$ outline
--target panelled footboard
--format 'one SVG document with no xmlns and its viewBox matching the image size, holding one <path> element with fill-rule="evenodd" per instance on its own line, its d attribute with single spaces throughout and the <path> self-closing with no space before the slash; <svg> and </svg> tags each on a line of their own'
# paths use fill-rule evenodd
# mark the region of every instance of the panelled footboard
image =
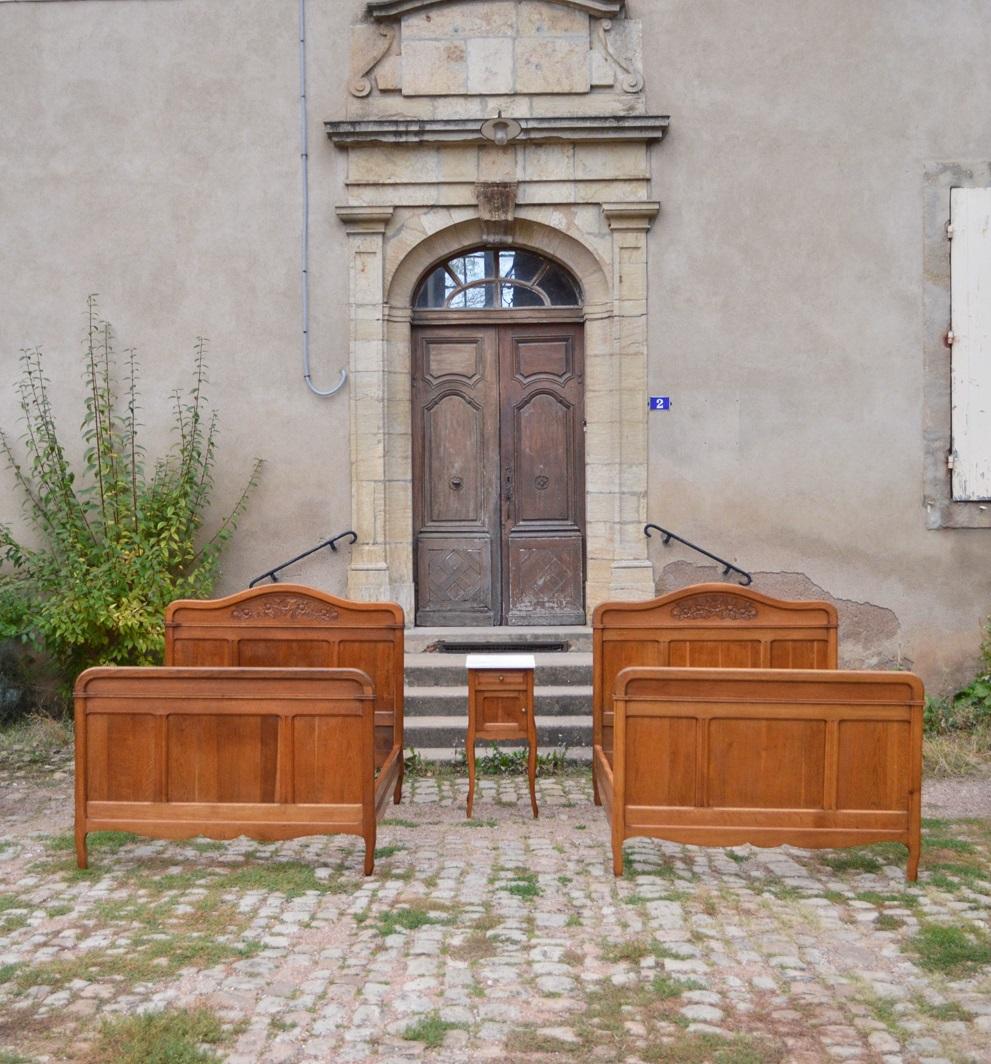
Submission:
<svg viewBox="0 0 991 1064">
<path fill-rule="evenodd" d="M 76 765 L 75 837 L 78 866 L 87 867 L 86 834 L 98 830 L 130 831 L 157 838 L 186 838 L 199 835 L 220 839 L 246 835 L 266 842 L 314 834 L 352 833 L 365 839 L 364 874 L 372 873 L 376 830 L 376 803 L 374 749 L 374 694 L 368 675 L 353 669 L 162 668 L 94 668 L 80 674 L 75 691 Z"/>
<path fill-rule="evenodd" d="M 909 850 L 907 878 L 916 879 L 920 852 L 923 685 L 910 673 L 808 670 L 628 668 L 619 673 L 614 693 L 615 741 L 612 769 L 611 819 L 614 871 L 622 874 L 624 839 L 640 835 L 697 845 L 791 845 L 808 848 L 849 846 L 884 841 L 902 842 Z"/>
</svg>

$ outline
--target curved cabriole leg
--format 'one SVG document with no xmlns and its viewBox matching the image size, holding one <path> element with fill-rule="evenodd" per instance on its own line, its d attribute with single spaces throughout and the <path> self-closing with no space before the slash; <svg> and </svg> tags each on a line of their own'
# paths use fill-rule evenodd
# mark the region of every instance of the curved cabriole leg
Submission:
<svg viewBox="0 0 991 1064">
<path fill-rule="evenodd" d="M 596 768 L 593 753 L 592 772 L 593 800 L 595 806 L 601 806 L 602 802 L 599 790 Z"/>
<path fill-rule="evenodd" d="M 537 749 L 535 737 L 529 744 L 528 761 L 528 777 L 532 814 L 534 818 L 538 818 L 538 809 L 535 791 L 536 768 L 537 762 Z"/>
<path fill-rule="evenodd" d="M 401 758 L 399 764 L 399 769 L 393 797 L 393 801 L 396 805 L 400 804 L 402 796 L 402 790 L 404 778 L 404 762 Z"/>
<path fill-rule="evenodd" d="M 365 876 L 369 876 L 373 873 L 374 867 L 374 860 L 375 838 L 374 837 L 365 837 L 365 852 L 363 870 Z"/>
<path fill-rule="evenodd" d="M 916 881 L 918 877 L 918 871 L 921 854 L 921 844 L 920 840 L 913 840 L 908 846 L 909 853 L 906 874 L 907 881 L 912 882 Z"/>
<path fill-rule="evenodd" d="M 468 765 L 469 784 L 466 808 L 466 814 L 468 819 L 472 818 L 476 771 L 475 762 L 474 736 L 470 734 L 466 749 L 466 753 Z"/>
<path fill-rule="evenodd" d="M 86 832 L 77 829 L 75 833 L 75 848 L 77 863 L 77 867 L 81 869 L 88 869 L 88 858 L 86 842 Z"/>
</svg>

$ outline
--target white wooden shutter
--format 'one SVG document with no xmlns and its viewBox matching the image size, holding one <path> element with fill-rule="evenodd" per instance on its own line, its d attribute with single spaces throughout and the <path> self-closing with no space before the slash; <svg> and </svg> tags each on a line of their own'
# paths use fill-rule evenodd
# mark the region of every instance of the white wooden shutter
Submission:
<svg viewBox="0 0 991 1064">
<path fill-rule="evenodd" d="M 951 192 L 950 207 L 952 230 L 951 254 L 952 404 L 952 490 L 955 501 L 991 500 L 991 188 L 953 188 Z"/>
</svg>

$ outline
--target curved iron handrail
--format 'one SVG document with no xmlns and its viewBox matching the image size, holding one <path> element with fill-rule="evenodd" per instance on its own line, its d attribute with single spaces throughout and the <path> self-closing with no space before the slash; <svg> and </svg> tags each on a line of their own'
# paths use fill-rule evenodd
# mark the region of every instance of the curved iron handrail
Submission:
<svg viewBox="0 0 991 1064">
<path fill-rule="evenodd" d="M 644 533 L 649 539 L 653 528 L 664 536 L 662 541 L 665 546 L 670 544 L 672 539 L 715 561 L 723 566 L 723 575 L 728 575 L 732 572 L 738 573 L 742 577 L 741 586 L 749 586 L 752 582 L 751 574 L 737 566 L 692 543 L 672 532 L 652 523 L 648 523 L 644 528 Z"/>
<path fill-rule="evenodd" d="M 257 584 L 266 579 L 270 579 L 274 583 L 279 582 L 277 574 L 286 568 L 326 547 L 330 547 L 332 551 L 337 552 L 336 542 L 350 535 L 352 544 L 356 542 L 358 537 L 355 531 L 349 530 L 337 535 L 263 573 L 252 580 L 247 587 L 254 588 Z"/>
</svg>

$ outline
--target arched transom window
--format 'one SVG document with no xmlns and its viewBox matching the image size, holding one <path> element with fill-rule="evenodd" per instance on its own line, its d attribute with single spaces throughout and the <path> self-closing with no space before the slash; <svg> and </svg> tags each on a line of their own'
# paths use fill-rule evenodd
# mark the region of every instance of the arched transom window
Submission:
<svg viewBox="0 0 991 1064">
<path fill-rule="evenodd" d="M 581 295 L 578 283 L 563 267 L 532 251 L 515 248 L 479 248 L 464 252 L 435 267 L 420 284 L 414 303 L 415 308 L 425 310 L 502 310 L 553 307 L 577 307 L 581 305 Z"/>
</svg>

